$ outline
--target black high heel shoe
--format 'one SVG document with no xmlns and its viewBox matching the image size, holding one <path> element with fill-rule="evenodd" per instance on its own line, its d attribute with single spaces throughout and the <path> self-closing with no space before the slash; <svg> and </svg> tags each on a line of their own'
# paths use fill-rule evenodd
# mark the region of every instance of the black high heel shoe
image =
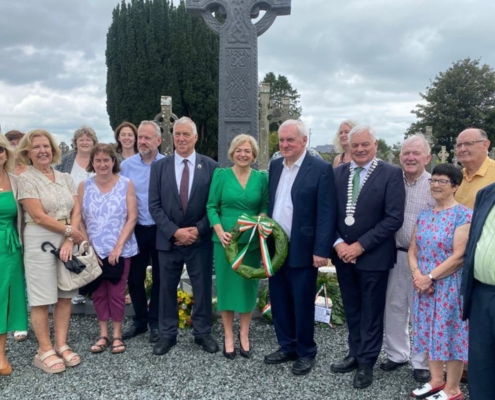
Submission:
<svg viewBox="0 0 495 400">
<path fill-rule="evenodd" d="M 251 350 L 245 351 L 242 345 L 240 334 L 240 332 L 238 337 L 239 339 L 240 351 L 240 355 L 243 357 L 248 359 L 251 358 Z"/>
<path fill-rule="evenodd" d="M 231 352 L 227 352 L 226 349 L 225 343 L 225 339 L 224 337 L 223 350 L 222 352 L 224 357 L 230 360 L 234 360 L 236 356 L 236 352 L 235 347 L 234 345 L 234 350 Z"/>
</svg>

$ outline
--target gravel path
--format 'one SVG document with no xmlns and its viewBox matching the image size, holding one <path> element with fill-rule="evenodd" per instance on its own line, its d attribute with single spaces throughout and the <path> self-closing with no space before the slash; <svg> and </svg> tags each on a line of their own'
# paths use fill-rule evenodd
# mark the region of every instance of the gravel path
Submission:
<svg viewBox="0 0 495 400">
<path fill-rule="evenodd" d="M 410 399 L 409 391 L 417 386 L 412 377 L 412 369 L 408 365 L 388 374 L 375 367 L 373 386 L 363 390 L 357 390 L 352 387 L 353 374 L 335 374 L 330 371 L 330 363 L 345 356 L 347 352 L 346 328 L 331 329 L 326 327 L 316 327 L 316 340 L 319 345 L 319 352 L 316 366 L 310 374 L 304 377 L 294 376 L 290 371 L 290 364 L 272 366 L 263 364 L 263 356 L 278 348 L 273 327 L 260 319 L 253 320 L 251 336 L 254 350 L 254 358 L 247 360 L 239 356 L 233 361 L 226 360 L 220 352 L 212 355 L 204 352 L 194 343 L 190 330 L 180 331 L 177 345 L 166 356 L 158 357 L 152 354 L 148 333 L 127 341 L 127 350 L 124 354 L 114 355 L 109 352 L 94 355 L 89 353 L 89 348 L 98 334 L 98 326 L 95 316 L 73 316 L 68 341 L 83 358 L 82 364 L 59 375 L 48 375 L 31 365 L 36 349 L 36 342 L 32 331 L 27 342 L 15 343 L 10 334 L 7 343 L 7 356 L 15 370 L 10 377 L 0 377 L 0 400 L 61 399 L 87 400 L 100 399 L 305 399 L 311 400 L 324 397 L 330 399 Z M 222 344 L 222 327 L 220 322 L 215 322 L 212 334 Z M 466 395 L 468 390 L 463 385 L 463 390 Z"/>
</svg>

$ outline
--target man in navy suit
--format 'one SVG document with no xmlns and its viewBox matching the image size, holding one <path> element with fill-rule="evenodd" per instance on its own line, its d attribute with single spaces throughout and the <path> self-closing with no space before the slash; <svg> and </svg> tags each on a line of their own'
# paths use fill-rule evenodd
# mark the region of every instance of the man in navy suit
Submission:
<svg viewBox="0 0 495 400">
<path fill-rule="evenodd" d="M 271 162 L 269 174 L 269 216 L 279 223 L 290 239 L 288 255 L 282 267 L 269 281 L 270 297 L 274 325 L 280 349 L 264 357 L 264 362 L 268 364 L 279 364 L 296 359 L 291 371 L 297 375 L 309 374 L 314 365 L 318 347 L 314 341 L 314 320 L 316 283 L 318 268 L 327 265 L 335 232 L 336 203 L 333 170 L 331 165 L 310 155 L 306 150 L 308 130 L 301 120 L 288 120 L 281 125 L 278 132 L 280 149 L 282 157 Z"/>
<path fill-rule="evenodd" d="M 212 233 L 206 212 L 206 207 L 211 179 L 217 163 L 211 159 L 195 152 L 195 144 L 198 137 L 195 123 L 186 116 L 176 121 L 173 130 L 175 151 L 173 155 L 166 157 L 152 165 L 149 192 L 149 210 L 157 226 L 156 246 L 158 251 L 160 274 L 159 340 L 152 349 L 155 355 L 164 355 L 175 345 L 178 331 L 178 315 L 177 288 L 185 263 L 191 282 L 194 295 L 194 302 L 192 318 L 194 341 L 207 352 L 212 353 L 218 351 L 218 344 L 210 335 L 212 323 L 212 246 L 211 237 Z"/>
<path fill-rule="evenodd" d="M 478 192 L 476 198 L 469 236 L 464 259 L 463 280 L 462 290 L 463 296 L 463 320 L 469 319 L 469 352 L 468 356 L 470 373 L 469 382 L 469 391 L 471 399 L 482 400 L 491 400 L 495 398 L 495 260 L 495 184 L 491 184 Z"/>
<path fill-rule="evenodd" d="M 396 254 L 394 235 L 402 226 L 404 217 L 405 195 L 402 172 L 400 168 L 376 159 L 378 141 L 372 128 L 368 126 L 355 126 L 349 134 L 352 162 L 340 166 L 335 170 L 338 210 L 336 239 L 332 259 L 336 269 L 349 331 L 349 353 L 343 360 L 332 364 L 330 369 L 334 372 L 346 373 L 358 369 L 353 381 L 354 388 L 365 388 L 372 384 L 374 367 L 381 349 L 383 337 L 383 319 L 389 271 L 394 265 Z"/>
</svg>

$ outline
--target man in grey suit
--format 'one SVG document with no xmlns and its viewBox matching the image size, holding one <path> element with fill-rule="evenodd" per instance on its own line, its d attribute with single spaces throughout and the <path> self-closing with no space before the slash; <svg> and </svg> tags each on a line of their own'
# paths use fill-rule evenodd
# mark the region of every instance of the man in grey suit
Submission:
<svg viewBox="0 0 495 400">
<path fill-rule="evenodd" d="M 175 150 L 174 154 L 154 163 L 151 170 L 149 197 L 149 210 L 157 226 L 157 236 L 156 245 L 159 255 L 160 274 L 159 341 L 154 345 L 153 354 L 164 355 L 175 345 L 178 328 L 178 314 L 177 289 L 185 262 L 194 293 L 194 304 L 192 317 L 194 341 L 207 352 L 213 353 L 218 351 L 218 343 L 210 336 L 212 321 L 212 254 L 211 229 L 206 212 L 206 206 L 212 175 L 218 164 L 213 160 L 195 152 L 195 144 L 198 137 L 195 123 L 190 118 L 182 117 L 174 124 L 173 133 Z"/>
</svg>

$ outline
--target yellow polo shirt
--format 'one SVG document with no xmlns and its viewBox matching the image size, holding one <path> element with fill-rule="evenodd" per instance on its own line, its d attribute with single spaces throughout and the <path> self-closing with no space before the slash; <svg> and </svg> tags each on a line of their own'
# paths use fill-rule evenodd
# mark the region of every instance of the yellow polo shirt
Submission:
<svg viewBox="0 0 495 400">
<path fill-rule="evenodd" d="M 493 207 L 486 219 L 480 238 L 476 246 L 474 264 L 474 277 L 481 282 L 490 285 L 495 285 L 495 262 L 494 264 L 495 256 L 495 207 Z"/>
<path fill-rule="evenodd" d="M 474 209 L 475 200 L 476 198 L 477 192 L 490 184 L 495 183 L 495 160 L 490 159 L 488 155 L 476 173 L 469 179 L 465 168 L 463 168 L 463 180 L 455 195 L 455 200 L 469 208 Z"/>
</svg>

